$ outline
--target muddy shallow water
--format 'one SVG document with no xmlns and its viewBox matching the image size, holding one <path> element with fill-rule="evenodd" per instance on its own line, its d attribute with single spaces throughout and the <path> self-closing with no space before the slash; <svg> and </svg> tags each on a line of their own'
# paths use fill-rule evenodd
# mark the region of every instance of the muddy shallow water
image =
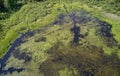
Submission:
<svg viewBox="0 0 120 76">
<path fill-rule="evenodd" d="M 1 64 L 0 70 L 0 74 L 5 73 L 3 74 L 7 74 L 7 72 L 10 72 L 11 73 L 15 71 L 20 72 L 25 69 L 22 68 L 18 69 L 16 69 L 13 67 L 8 68 L 8 70 L 3 70 L 3 69 L 6 65 L 6 61 L 7 61 L 11 54 L 11 52 L 12 54 L 15 49 L 15 47 L 16 47 L 25 42 L 25 41 L 22 40 L 23 38 L 29 36 L 29 37 L 34 35 L 33 34 L 33 33 L 29 31 L 31 30 L 29 30 L 24 34 L 23 34 L 12 43 L 10 48 L 6 54 L 4 55 L 6 56 L 2 56 L 4 57 L 0 59 L 0 66 Z M 21 55 L 21 57 L 22 57 L 22 56 Z"/>
<path fill-rule="evenodd" d="M 0 76 L 28 76 L 29 73 L 29 76 L 120 76 L 120 60 L 117 55 L 117 51 L 113 53 L 110 55 L 106 55 L 104 52 L 104 46 L 109 47 L 107 48 L 113 49 L 114 47 L 118 47 L 117 41 L 114 38 L 112 33 L 111 35 L 111 25 L 105 22 L 91 16 L 91 14 L 82 9 L 81 11 L 73 11 L 69 16 L 65 14 L 60 14 L 56 20 L 47 26 L 46 26 L 35 31 L 32 31 L 28 30 L 28 32 L 24 34 L 23 34 L 13 42 L 9 50 L 6 54 L 0 61 Z"/>
</svg>

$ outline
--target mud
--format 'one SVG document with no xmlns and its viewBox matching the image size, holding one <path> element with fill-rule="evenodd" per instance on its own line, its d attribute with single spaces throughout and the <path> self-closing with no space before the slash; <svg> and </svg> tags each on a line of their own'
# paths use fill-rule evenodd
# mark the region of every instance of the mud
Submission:
<svg viewBox="0 0 120 76">
<path fill-rule="evenodd" d="M 120 76 L 119 70 L 120 72 L 120 61 L 118 57 L 116 56 L 118 55 L 113 54 L 112 56 L 108 56 L 104 55 L 104 53 L 100 51 L 104 51 L 103 50 L 97 47 L 93 46 L 89 46 L 88 48 L 82 47 L 73 47 L 69 49 L 64 48 L 64 45 L 63 48 L 64 49 L 58 48 L 58 46 L 55 46 L 55 48 L 53 46 L 49 52 L 47 53 L 51 54 L 51 57 L 40 65 L 39 70 L 40 68 L 40 72 L 41 72 L 46 76 L 57 76 L 55 75 L 59 76 L 59 75 L 58 71 L 67 67 L 67 68 L 69 67 L 70 68 L 71 66 L 71 69 L 75 68 L 79 71 L 78 72 L 77 76 L 104 76 L 106 75 L 107 76 L 111 75 L 108 73 L 110 73 L 109 69 L 116 69 L 118 70 L 113 70 L 111 71 L 116 71 Z M 102 69 L 100 69 L 104 67 L 105 66 L 109 68 Z M 100 72 L 103 71 L 105 72 L 105 74 Z M 73 74 L 72 76 L 76 76 L 76 75 Z M 64 51 L 70 51 L 68 52 L 64 53 L 66 52 Z M 57 50 L 56 48 L 57 47 Z M 107 75 L 106 74 L 107 72 Z"/>
<path fill-rule="evenodd" d="M 41 42 L 39 41 L 45 42 L 46 41 L 46 37 L 42 37 L 35 39 L 35 42 Z"/>
<path fill-rule="evenodd" d="M 22 52 L 22 54 L 19 50 L 15 50 L 13 53 L 13 56 L 18 59 L 20 60 L 24 60 L 24 63 L 27 63 L 31 61 L 32 59 L 31 54 L 27 54 L 26 52 Z"/>
</svg>

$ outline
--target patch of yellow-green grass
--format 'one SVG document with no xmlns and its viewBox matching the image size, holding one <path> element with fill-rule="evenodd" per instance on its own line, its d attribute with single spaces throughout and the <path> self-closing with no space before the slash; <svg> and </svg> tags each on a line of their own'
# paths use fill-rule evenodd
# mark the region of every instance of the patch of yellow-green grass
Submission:
<svg viewBox="0 0 120 76">
<path fill-rule="evenodd" d="M 2 55 L 6 53 L 6 49 L 7 51 L 10 45 L 10 42 L 11 44 L 18 35 L 18 33 L 22 27 L 23 26 L 25 25 L 21 24 L 18 26 L 14 26 L 11 28 L 12 29 L 8 31 L 5 37 L 0 43 L 0 57 L 4 56 Z"/>
<path fill-rule="evenodd" d="M 91 8 L 87 6 L 86 4 L 77 5 L 80 4 L 77 2 L 75 4 L 77 7 L 82 8 L 88 11 L 88 12 L 91 12 L 91 13 L 94 17 L 96 17 L 101 20 L 104 21 L 108 23 L 112 26 L 112 29 L 111 32 L 114 35 L 115 40 L 117 40 L 120 45 L 120 33 L 119 32 L 120 32 L 120 26 L 119 25 L 120 25 L 120 22 L 116 20 L 108 18 L 106 16 L 102 15 L 103 10 L 102 9 Z M 118 53 L 117 52 L 118 56 L 120 56 L 120 53 L 118 51 L 120 50 L 117 48 L 116 47 L 110 48 L 103 44 L 104 47 L 103 47 L 105 53 L 109 55 L 109 54 L 111 54 L 117 51 Z M 98 45 L 99 45 L 99 42 Z M 74 4 L 74 3 L 73 3 Z M 101 42 L 100 42 L 101 43 Z M 100 45 L 101 45 L 101 44 Z M 115 48 L 116 48 L 116 49 Z"/>
<path fill-rule="evenodd" d="M 120 29 L 120 25 L 119 27 L 120 23 L 120 22 L 116 20 L 108 18 L 102 14 L 103 12 L 103 10 L 102 9 L 92 8 L 85 4 L 82 4 L 78 2 L 73 2 L 75 3 L 69 4 L 72 5 L 73 9 L 77 8 L 80 9 L 82 8 L 89 12 L 91 12 L 93 16 L 98 18 L 99 19 L 108 23 L 112 25 L 112 31 L 110 31 L 114 34 L 114 38 L 120 43 L 120 34 L 119 36 Z M 69 6 L 69 5 L 68 5 L 68 6 Z"/>
<path fill-rule="evenodd" d="M 76 70 L 77 69 L 71 69 L 73 70 L 66 68 L 64 69 L 59 71 L 59 75 L 62 76 L 77 76 L 78 74 Z"/>
<path fill-rule="evenodd" d="M 48 4 L 52 4 L 48 6 L 49 5 L 45 5 L 46 3 L 30 3 L 32 4 L 28 4 L 24 6 L 16 13 L 11 17 L 9 18 L 11 19 L 6 20 L 6 27 L 10 27 L 10 28 L 7 32 L 5 38 L 0 41 L 0 57 L 1 57 L 5 54 L 8 49 L 8 48 L 10 45 L 10 43 L 14 41 L 17 36 L 19 36 L 18 32 L 20 32 L 22 28 L 26 28 L 24 29 L 27 30 L 29 28 L 33 30 L 34 29 L 36 29 L 43 26 L 47 25 L 52 22 L 56 19 L 59 13 L 63 12 L 64 11 L 58 12 L 57 13 L 58 6 L 59 8 L 58 4 L 54 4 L 54 6 L 52 3 L 48 3 Z M 44 16 L 44 13 L 47 13 L 50 12 L 49 14 L 45 14 Z"/>
<path fill-rule="evenodd" d="M 105 17 L 104 18 L 104 14 L 103 16 L 101 13 L 94 15 L 103 21 L 105 21 L 110 24 L 111 24 L 112 28 L 111 34 L 112 33 L 113 34 L 115 39 L 120 43 L 120 34 L 119 36 L 120 29 L 120 25 L 119 27 L 120 23 L 120 22 L 113 19 L 112 19 Z"/>
<path fill-rule="evenodd" d="M 33 30 L 34 29 L 36 29 L 42 26 L 48 25 L 48 24 L 52 22 L 57 18 L 58 14 L 63 13 L 65 13 L 65 10 L 63 6 L 63 3 L 59 4 L 60 3 L 53 4 L 53 2 L 45 2 L 41 3 L 31 3 L 23 6 L 18 12 L 13 15 L 8 19 L 7 18 L 5 25 L 6 23 L 6 27 L 10 28 L 7 32 L 5 38 L 0 41 L 0 57 L 4 56 L 2 55 L 6 53 L 6 50 L 8 50 L 8 46 L 9 48 L 11 42 L 13 42 L 18 35 L 18 31 L 19 33 L 23 27 L 24 28 L 27 30 L 27 28 L 29 28 Z M 60 8 L 61 10 L 61 12 L 58 12 L 57 9 Z M 68 4 L 65 5 L 72 7 L 71 6 L 71 4 L 66 5 Z M 68 10 L 70 9 L 69 7 Z"/>
<path fill-rule="evenodd" d="M 73 5 L 74 5 L 80 9 L 81 8 L 82 8 L 89 12 L 95 17 L 97 17 L 97 18 L 110 24 L 112 27 L 111 33 L 114 35 L 115 40 L 117 40 L 120 45 L 120 33 L 119 35 L 120 29 L 120 25 L 119 27 L 120 23 L 120 22 L 116 20 L 105 17 L 107 16 L 102 15 L 103 10 L 101 9 L 99 9 L 88 7 L 89 6 L 85 4 L 81 4 L 77 2 L 73 3 Z M 117 53 L 120 58 L 120 56 L 119 49 L 116 47 L 111 48 L 107 47 L 104 43 L 103 45 L 104 42 L 101 42 L 99 40 L 97 45 L 100 46 L 102 45 L 103 49 L 106 55 L 107 53 L 109 55 L 115 52 Z M 98 39 L 99 39 L 99 38 L 98 37 Z M 94 41 L 94 40 L 93 39 L 93 41 Z M 102 44 L 101 45 L 101 43 L 102 43 Z"/>
<path fill-rule="evenodd" d="M 52 25 L 52 27 L 49 27 L 47 28 L 43 31 L 39 33 L 36 33 L 34 36 L 27 38 L 27 42 L 23 43 L 18 47 L 15 48 L 20 50 L 20 52 L 32 53 L 32 59 L 29 64 L 28 64 L 23 68 L 29 68 L 30 65 L 32 67 L 33 64 L 35 69 L 35 66 L 37 69 L 38 65 L 39 64 L 40 64 L 45 61 L 49 58 L 50 54 L 47 53 L 49 49 L 50 52 L 50 48 L 57 44 L 57 42 L 60 46 L 60 43 L 63 43 L 64 45 L 69 43 L 73 38 L 70 37 L 72 37 L 70 32 L 69 30 L 69 26 L 65 25 L 67 26 L 63 25 Z M 37 42 L 34 40 L 41 38 L 41 37 L 45 37 L 46 39 L 45 41 L 41 41 Z M 65 52 L 64 50 L 63 52 Z M 59 40 L 61 41 L 58 41 Z"/>
<path fill-rule="evenodd" d="M 120 33 L 119 29 L 120 31 L 120 25 L 119 27 L 120 23 L 118 20 L 117 20 L 109 18 L 105 16 L 104 17 L 103 10 L 101 9 L 91 8 L 86 5 L 83 4 L 83 8 L 88 11 L 91 12 L 93 16 L 98 18 L 99 19 L 108 23 L 111 25 L 112 25 L 112 29 L 111 33 L 115 34 L 114 35 L 114 37 L 120 44 L 120 38 L 119 31 Z"/>
<path fill-rule="evenodd" d="M 118 53 L 119 52 L 117 47 L 110 48 L 106 46 L 104 46 L 103 49 L 105 54 L 110 55 L 113 53 Z"/>
<path fill-rule="evenodd" d="M 119 45 L 120 43 L 120 32 L 119 34 L 120 30 L 120 25 L 119 27 L 120 23 L 120 22 L 116 20 L 108 18 L 101 14 L 102 10 L 101 12 L 95 11 L 96 12 L 92 12 L 95 17 L 99 18 L 99 19 L 108 23 L 112 26 L 112 27 L 111 34 L 112 32 L 114 39 L 115 37 L 116 42 L 117 40 Z M 105 48 L 103 48 L 105 53 L 109 55 L 115 52 L 117 53 L 120 58 L 120 53 L 119 52 L 120 50 L 117 48 L 116 47 L 110 48 L 106 46 L 103 47 Z"/>
</svg>

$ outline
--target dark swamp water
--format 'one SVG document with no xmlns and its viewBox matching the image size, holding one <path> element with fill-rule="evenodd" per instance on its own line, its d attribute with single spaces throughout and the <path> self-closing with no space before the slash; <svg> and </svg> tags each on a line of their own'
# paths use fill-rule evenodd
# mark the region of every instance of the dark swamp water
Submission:
<svg viewBox="0 0 120 76">
<path fill-rule="evenodd" d="M 59 46 L 62 46 L 58 44 L 58 45 L 52 47 L 48 52 L 48 54 L 50 54 L 55 57 L 51 59 L 48 59 L 40 65 L 39 69 L 42 71 L 45 76 L 60 76 L 56 72 L 64 66 L 62 65 L 68 65 L 69 68 L 71 66 L 78 69 L 78 74 L 80 75 L 71 75 L 74 76 L 111 76 L 109 75 L 113 76 L 114 75 L 119 76 L 120 69 L 120 61 L 117 55 L 115 54 L 110 55 L 112 56 L 107 56 L 103 53 L 103 49 L 95 46 L 89 45 L 84 47 L 76 46 L 72 47 L 69 49 L 63 48 L 65 49 L 59 49 Z M 111 29 L 112 29 L 111 25 L 105 22 L 91 16 L 86 16 L 86 14 L 90 14 L 91 13 L 84 11 L 86 10 L 81 10 L 80 13 L 82 15 L 78 16 L 76 11 L 73 11 L 72 14 L 69 13 L 66 7 L 66 6 L 63 7 L 66 9 L 67 15 L 65 15 L 61 14 L 58 18 L 59 19 L 55 21 L 54 24 L 63 24 L 65 22 L 64 17 L 68 16 L 72 20 L 73 24 L 73 25 L 70 30 L 74 35 L 72 43 L 79 44 L 79 42 L 81 38 L 85 38 L 89 33 L 89 32 L 85 34 L 81 34 L 81 30 L 82 30 L 80 26 L 77 26 L 77 24 L 82 24 L 82 26 L 90 26 L 88 25 L 83 25 L 90 22 L 96 23 L 98 24 L 93 27 L 99 27 L 99 29 L 97 29 L 95 33 L 101 37 L 102 38 L 106 40 L 106 44 L 111 45 L 107 47 L 116 46 L 118 47 L 117 42 L 114 38 L 112 32 L 111 34 Z M 66 51 L 64 50 L 68 50 L 71 51 L 67 54 L 61 54 L 61 51 Z M 57 66 L 58 62 L 60 67 Z M 52 70 L 48 72 L 47 70 Z M 90 29 L 89 27 L 88 31 Z M 91 55 L 93 56 L 88 56 Z M 53 68 L 56 67 L 58 68 Z M 112 74 L 110 73 L 113 72 Z M 71 67 L 70 69 L 72 69 Z M 112 43 L 109 43 L 110 42 Z"/>
<path fill-rule="evenodd" d="M 100 76 L 96 74 L 101 74 L 108 69 L 112 70 L 113 71 L 114 69 L 118 71 L 120 70 L 120 61 L 116 55 L 117 54 L 114 54 L 110 56 L 105 56 L 102 49 L 95 46 L 89 45 L 88 45 L 86 49 L 86 47 L 82 47 L 78 46 L 70 47 L 70 49 L 68 49 L 70 52 L 66 54 L 61 54 L 61 50 L 67 50 L 65 49 L 67 48 L 61 49 L 60 50 L 58 46 L 61 46 L 61 45 L 57 44 L 59 45 L 57 46 L 53 46 L 53 47 L 49 49 L 48 54 L 49 54 L 55 57 L 51 59 L 48 59 L 41 64 L 40 63 L 39 69 L 44 75 L 45 76 L 59 76 L 56 72 L 63 67 L 65 67 L 62 65 L 68 65 L 69 68 L 71 66 L 78 69 L 78 74 L 80 75 L 72 75 L 75 76 Z M 84 11 L 86 10 L 81 10 L 79 14 L 81 15 L 79 16 L 76 14 L 79 12 L 74 11 L 71 13 L 70 14 L 65 5 L 64 7 L 68 15 L 62 14 L 59 15 L 57 20 L 50 24 L 50 26 L 46 27 L 42 30 L 37 30 L 37 32 L 42 32 L 50 27 L 54 24 L 58 24 L 63 25 L 61 24 L 65 23 L 65 17 L 68 17 L 72 19 L 73 25 L 70 30 L 73 34 L 74 38 L 73 36 L 72 44 L 79 44 L 81 38 L 84 38 L 88 35 L 86 34 L 81 34 L 81 27 L 79 26 L 77 26 L 77 24 L 81 24 L 84 26 L 86 25 L 83 25 L 91 21 L 95 23 L 97 23 L 99 24 L 95 26 L 101 28 L 97 30 L 96 33 L 97 34 L 109 41 L 110 41 L 114 44 L 106 43 L 109 45 L 114 46 L 118 46 L 117 43 L 118 42 L 114 39 L 113 34 L 110 33 L 111 29 L 112 28 L 110 24 L 107 23 L 96 18 L 94 18 L 90 16 L 87 17 L 86 14 L 90 14 L 91 13 Z M 6 70 L 2 69 L 6 66 L 6 62 L 9 58 L 11 54 L 12 52 L 14 56 L 20 60 L 23 59 L 26 61 L 23 63 L 29 62 L 32 58 L 30 57 L 24 52 L 20 54 L 20 52 L 19 51 L 15 51 L 15 47 L 16 47 L 25 42 L 27 42 L 22 39 L 25 38 L 34 36 L 34 32 L 31 32 L 30 29 L 25 34 L 21 34 L 21 36 L 15 40 L 12 44 L 10 48 L 6 54 L 1 60 L 0 58 L 0 74 L 4 74 L 16 72 L 21 72 L 27 69 L 23 68 L 17 69 L 13 67 L 8 68 L 8 70 Z M 35 42 L 46 41 L 46 38 L 44 37 L 37 40 Z M 56 64 L 60 63 L 60 67 Z M 51 72 L 47 70 L 52 70 L 52 72 Z M 56 68 L 52 67 L 54 66 L 58 68 Z M 90 54 L 90 58 L 89 56 Z M 119 76 L 120 74 L 119 75 L 116 76 Z M 89 35 L 89 32 L 88 33 Z M 104 67 L 106 68 L 103 68 Z"/>
<path fill-rule="evenodd" d="M 25 34 L 21 34 L 21 36 L 14 41 L 11 46 L 7 53 L 6 52 L 5 56 L 3 56 L 0 60 L 0 74 L 3 74 L 1 73 L 5 74 L 15 72 L 15 71 L 20 72 L 25 69 L 23 68 L 18 69 L 11 67 L 7 70 L 3 70 L 3 69 L 6 65 L 6 61 L 7 61 L 11 54 L 15 49 L 15 47 L 16 47 L 25 42 L 26 41 L 23 41 L 24 36 L 25 37 L 29 37 L 33 36 L 33 34 L 30 30 L 29 28 L 28 30 Z M 21 57 L 24 57 L 24 55 L 21 55 Z M 18 54 L 17 53 L 17 55 L 18 55 Z"/>
</svg>

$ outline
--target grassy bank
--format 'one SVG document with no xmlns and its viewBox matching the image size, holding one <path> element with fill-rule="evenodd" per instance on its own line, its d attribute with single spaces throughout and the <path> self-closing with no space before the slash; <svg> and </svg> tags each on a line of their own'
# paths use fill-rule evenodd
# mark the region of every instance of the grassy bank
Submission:
<svg viewBox="0 0 120 76">
<path fill-rule="evenodd" d="M 45 2 L 41 3 L 31 3 L 24 6 L 17 12 L 12 16 L 8 19 L 7 18 L 4 22 L 6 23 L 1 23 L 5 25 L 3 27 L 4 29 L 0 32 L 5 34 L 0 36 L 2 37 L 3 35 L 3 37 L 0 41 L 0 57 L 2 57 L 6 52 L 10 46 L 10 42 L 11 44 L 19 34 L 17 33 L 22 32 L 24 32 L 22 31 L 26 32 L 28 28 L 33 30 L 41 27 L 47 25 L 55 20 L 57 16 L 60 12 L 57 12 L 58 4 L 54 4 L 49 2 Z M 62 10 L 61 12 L 63 12 Z"/>
</svg>

